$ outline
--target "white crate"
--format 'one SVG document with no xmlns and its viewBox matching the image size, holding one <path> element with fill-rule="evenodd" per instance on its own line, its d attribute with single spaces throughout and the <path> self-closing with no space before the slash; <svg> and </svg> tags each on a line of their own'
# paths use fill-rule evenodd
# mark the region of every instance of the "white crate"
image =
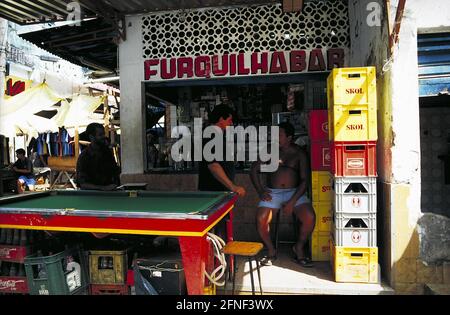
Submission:
<svg viewBox="0 0 450 315">
<path fill-rule="evenodd" d="M 376 236 L 377 232 L 376 225 L 376 213 L 364 214 L 358 214 L 358 216 L 352 213 L 340 213 L 342 214 L 335 213 L 333 219 L 331 236 L 336 246 L 351 247 L 377 247 L 377 240 Z"/>
<path fill-rule="evenodd" d="M 376 212 L 377 199 L 376 190 L 376 177 L 335 177 L 334 182 L 333 199 L 335 212 L 342 213 L 342 212 L 353 213 L 369 213 Z"/>
<path fill-rule="evenodd" d="M 333 215 L 333 222 L 336 228 L 351 228 L 351 227 L 376 229 L 376 212 L 368 213 L 349 213 L 345 212 L 341 213 L 335 212 Z M 342 246 L 340 245 L 336 244 L 338 246 Z"/>
</svg>

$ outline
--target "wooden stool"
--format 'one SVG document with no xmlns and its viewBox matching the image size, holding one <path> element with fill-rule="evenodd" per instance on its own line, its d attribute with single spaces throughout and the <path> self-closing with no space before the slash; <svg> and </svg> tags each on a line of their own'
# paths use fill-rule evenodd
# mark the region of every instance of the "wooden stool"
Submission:
<svg viewBox="0 0 450 315">
<path fill-rule="evenodd" d="M 255 288 L 253 274 L 252 260 L 256 260 L 256 265 L 258 276 L 260 288 L 261 296 L 263 293 L 260 273 L 259 262 L 257 256 L 262 249 L 264 244 L 257 242 L 250 242 L 230 241 L 223 247 L 222 252 L 227 255 L 232 255 L 235 257 L 234 261 L 232 289 L 232 295 L 234 295 L 235 281 L 236 269 L 237 261 L 237 257 L 242 256 L 247 257 L 250 267 L 250 271 L 252 290 L 252 294 L 255 295 Z"/>
</svg>

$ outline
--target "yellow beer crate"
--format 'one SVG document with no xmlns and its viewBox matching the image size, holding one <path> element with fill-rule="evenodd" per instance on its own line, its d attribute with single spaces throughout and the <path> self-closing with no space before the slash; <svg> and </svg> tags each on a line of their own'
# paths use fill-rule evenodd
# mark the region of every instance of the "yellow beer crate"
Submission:
<svg viewBox="0 0 450 315">
<path fill-rule="evenodd" d="M 314 231 L 326 232 L 330 232 L 331 230 L 331 225 L 333 218 L 333 206 L 331 202 L 313 202 L 313 206 L 316 216 L 316 222 Z"/>
<path fill-rule="evenodd" d="M 361 283 L 379 283 L 378 247 L 361 248 L 343 247 L 335 246 L 330 238 L 330 249 L 331 259 L 330 259 L 336 282 Z"/>
<path fill-rule="evenodd" d="M 330 232 L 326 232 L 314 231 L 311 238 L 311 259 L 314 261 L 329 261 L 330 259 Z"/>
<path fill-rule="evenodd" d="M 334 141 L 373 141 L 377 140 L 377 107 L 376 84 L 376 71 L 374 67 L 365 67 L 361 68 L 341 68 L 333 69 L 327 80 L 328 115 L 329 125 L 329 140 Z"/>
<path fill-rule="evenodd" d="M 89 250 L 89 260 L 90 282 L 92 284 L 126 284 L 126 277 L 128 269 L 128 261 L 127 250 Z"/>
<path fill-rule="evenodd" d="M 371 110 L 362 106 L 337 106 L 329 110 L 329 141 L 376 141 L 378 137 L 377 132 L 377 121 L 376 110 Z"/>
<path fill-rule="evenodd" d="M 357 68 L 334 68 L 331 72 L 327 79 L 327 88 L 328 106 L 357 106 L 357 105 L 376 108 L 376 67 L 359 67 Z"/>
<path fill-rule="evenodd" d="M 327 171 L 312 171 L 311 175 L 311 179 L 312 201 L 315 202 L 331 202 L 333 197 L 332 188 L 332 183 L 333 177 L 331 173 Z"/>
</svg>

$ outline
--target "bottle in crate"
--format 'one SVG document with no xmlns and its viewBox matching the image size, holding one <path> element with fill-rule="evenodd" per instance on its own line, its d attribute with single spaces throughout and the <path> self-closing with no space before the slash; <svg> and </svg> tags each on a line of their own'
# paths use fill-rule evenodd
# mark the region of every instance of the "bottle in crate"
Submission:
<svg viewBox="0 0 450 315">
<path fill-rule="evenodd" d="M 88 277 L 87 266 L 83 252 L 80 247 L 77 246 L 64 250 L 53 255 L 50 251 L 48 256 L 42 256 L 42 250 L 38 254 L 30 255 L 25 258 L 25 267 L 30 295 L 73 295 L 86 293 L 88 286 Z M 71 256 L 74 260 L 66 260 Z M 69 264 L 75 262 L 77 264 Z"/>
</svg>

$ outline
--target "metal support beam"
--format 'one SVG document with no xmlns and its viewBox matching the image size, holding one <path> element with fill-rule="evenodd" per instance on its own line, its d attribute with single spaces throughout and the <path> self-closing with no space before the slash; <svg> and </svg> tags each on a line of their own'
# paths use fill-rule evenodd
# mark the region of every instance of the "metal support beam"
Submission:
<svg viewBox="0 0 450 315">
<path fill-rule="evenodd" d="M 0 2 L 0 6 L 2 7 L 2 10 L 11 11 L 21 15 L 25 17 L 27 17 L 33 20 L 37 19 L 36 18 L 36 17 L 30 9 L 26 7 L 22 7 L 19 3 L 19 5 L 13 4 L 8 4 Z"/>
<path fill-rule="evenodd" d="M 65 38 L 52 39 L 44 42 L 45 45 L 49 45 L 52 46 L 52 44 L 68 43 L 68 44 L 72 43 L 68 40 L 75 39 L 79 39 L 87 36 L 88 35 L 95 35 L 99 33 L 106 32 L 114 31 L 116 29 L 112 27 L 108 27 L 110 28 L 105 28 L 98 30 L 90 32 L 87 32 L 75 35 L 69 36 L 63 37 Z"/>
</svg>

